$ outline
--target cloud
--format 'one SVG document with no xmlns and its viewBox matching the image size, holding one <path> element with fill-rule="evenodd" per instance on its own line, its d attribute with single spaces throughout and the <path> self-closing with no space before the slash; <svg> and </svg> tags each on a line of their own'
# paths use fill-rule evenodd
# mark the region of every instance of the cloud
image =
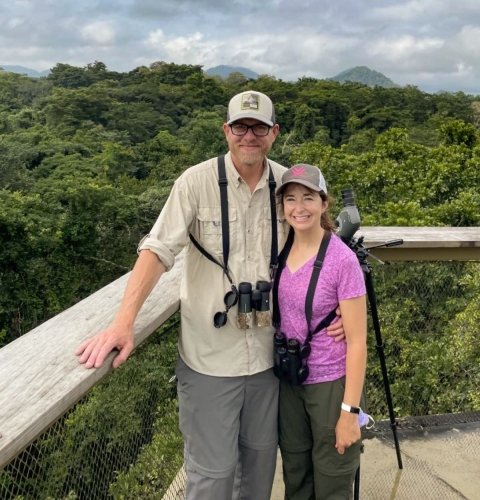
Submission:
<svg viewBox="0 0 480 500">
<path fill-rule="evenodd" d="M 457 49 L 458 56 L 460 57 L 464 54 L 468 59 L 474 58 L 476 63 L 478 58 L 480 55 L 480 46 L 479 42 L 480 38 L 480 27 L 474 26 L 464 26 L 454 41 L 454 42 L 458 42 Z"/>
<path fill-rule="evenodd" d="M 373 58 L 377 57 L 389 61 L 397 62 L 402 60 L 407 62 L 418 55 L 423 56 L 428 56 L 443 48 L 446 41 L 440 38 L 418 37 L 411 35 L 401 35 L 403 36 L 386 38 L 384 37 L 373 40 L 366 44 L 367 54 Z"/>
<path fill-rule="evenodd" d="M 23 19 L 20 17 L 14 17 L 7 21 L 8 27 L 13 29 L 20 25 L 24 23 L 24 19 Z"/>
<path fill-rule="evenodd" d="M 71 0 L 13 0 L 0 3 L 0 64 L 17 64 L 41 70 L 60 62 L 83 66 L 96 60 L 104 61 L 111 70 L 128 71 L 136 65 L 162 60 L 170 62 L 202 65 L 206 68 L 221 64 L 247 67 L 259 73 L 269 73 L 285 80 L 294 80 L 305 75 L 319 78 L 330 77 L 350 67 L 364 65 L 381 72 L 401 84 L 419 84 L 430 90 L 480 89 L 480 2 L 476 0 L 339 0 L 330 3 L 325 0 L 265 0 L 260 4 L 255 0 L 86 0 L 80 2 Z"/>
<path fill-rule="evenodd" d="M 220 12 L 231 12 L 239 7 L 238 2 L 234 1 L 226 2 L 223 0 L 164 0 L 160 1 L 156 0 L 135 0 L 130 7 L 130 13 L 135 16 L 136 15 L 149 18 L 153 17 L 162 20 L 166 17 L 172 17 L 181 14 L 196 13 L 197 17 L 199 12 L 211 11 Z"/>
<path fill-rule="evenodd" d="M 444 6 L 441 0 L 414 0 L 400 4 L 383 7 L 379 7 L 373 10 L 373 17 L 377 17 L 381 19 L 393 21 L 407 21 L 418 18 L 419 16 L 423 16 L 427 13 L 431 15 L 435 13 L 438 13 L 444 10 Z"/>
<path fill-rule="evenodd" d="M 407 21 L 429 19 L 447 15 L 452 15 L 458 18 L 458 13 L 462 17 L 466 14 L 476 13 L 480 15 L 480 3 L 476 0 L 458 0 L 454 2 L 450 0 L 411 0 L 404 3 L 399 3 L 394 5 L 378 7 L 372 10 L 372 17 L 398 22 L 401 21 Z"/>
<path fill-rule="evenodd" d="M 85 25 L 81 30 L 81 35 L 84 41 L 92 43 L 101 46 L 107 45 L 111 45 L 115 40 L 116 32 L 111 23 L 103 21 L 98 21 Z"/>
<path fill-rule="evenodd" d="M 266 34 L 252 34 L 247 38 L 242 33 L 234 34 L 227 39 L 213 38 L 208 38 L 197 32 L 185 37 L 169 37 L 160 29 L 150 33 L 144 43 L 151 51 L 151 59 L 143 59 L 151 62 L 161 59 L 177 61 L 190 64 L 201 64 L 207 67 L 223 64 L 246 66 L 259 73 L 270 73 L 286 78 L 295 78 L 302 75 L 298 73 L 298 66 L 310 67 L 323 60 L 332 61 L 345 51 L 354 48 L 358 42 L 357 38 L 334 37 L 313 32 L 309 33 L 297 31 L 274 36 Z M 315 73 L 322 73 L 321 66 Z"/>
</svg>

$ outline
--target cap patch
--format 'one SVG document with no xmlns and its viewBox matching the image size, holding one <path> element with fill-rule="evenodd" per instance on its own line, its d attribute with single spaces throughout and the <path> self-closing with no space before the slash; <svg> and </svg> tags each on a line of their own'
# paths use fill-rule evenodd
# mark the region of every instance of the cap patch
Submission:
<svg viewBox="0 0 480 500">
<path fill-rule="evenodd" d="M 292 177 L 298 177 L 303 178 L 305 177 L 306 169 L 305 167 L 295 167 L 291 169 Z"/>
<path fill-rule="evenodd" d="M 246 94 L 242 95 L 242 99 L 241 106 L 242 110 L 250 109 L 251 110 L 258 110 L 259 108 L 259 100 L 260 96 L 258 94 L 250 93 L 251 94 Z"/>
</svg>

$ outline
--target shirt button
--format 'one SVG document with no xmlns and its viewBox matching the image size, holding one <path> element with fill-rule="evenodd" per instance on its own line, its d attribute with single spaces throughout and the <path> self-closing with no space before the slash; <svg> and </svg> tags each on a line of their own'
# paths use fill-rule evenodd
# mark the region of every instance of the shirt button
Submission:
<svg viewBox="0 0 480 500">
<path fill-rule="evenodd" d="M 249 234 L 252 232 L 249 228 L 247 231 L 248 235 Z"/>
</svg>

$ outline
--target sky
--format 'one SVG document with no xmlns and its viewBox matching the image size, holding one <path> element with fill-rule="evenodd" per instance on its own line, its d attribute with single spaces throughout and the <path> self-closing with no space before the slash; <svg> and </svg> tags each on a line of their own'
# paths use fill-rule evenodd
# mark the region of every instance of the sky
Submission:
<svg viewBox="0 0 480 500">
<path fill-rule="evenodd" d="M 302 77 L 328 78 L 354 66 L 366 66 L 382 73 L 400 85 L 415 85 L 427 92 L 444 91 L 462 91 L 478 95 L 480 91 L 480 0 L 335 0 L 97 0 L 0 0 L 0 65 L 19 65 L 42 71 L 60 62 L 83 66 L 96 60 L 104 62 L 110 70 L 125 71 L 157 61 L 201 65 L 206 69 L 221 64 L 246 67 L 260 74 L 268 74 L 290 82 Z"/>
</svg>

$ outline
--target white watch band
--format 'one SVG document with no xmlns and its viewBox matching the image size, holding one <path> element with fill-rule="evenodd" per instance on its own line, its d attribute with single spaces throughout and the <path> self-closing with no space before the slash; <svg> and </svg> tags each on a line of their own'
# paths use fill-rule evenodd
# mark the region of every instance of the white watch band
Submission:
<svg viewBox="0 0 480 500">
<path fill-rule="evenodd" d="M 346 404 L 342 402 L 341 407 L 342 410 L 352 413 L 360 413 L 358 412 L 362 409 L 358 407 L 353 407 Z"/>
</svg>

